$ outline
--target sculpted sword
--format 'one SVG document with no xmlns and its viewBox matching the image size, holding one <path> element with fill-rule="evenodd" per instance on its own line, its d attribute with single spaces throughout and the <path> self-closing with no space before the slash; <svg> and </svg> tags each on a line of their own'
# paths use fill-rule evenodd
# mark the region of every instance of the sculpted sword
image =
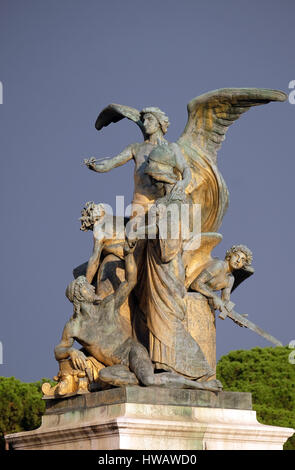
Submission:
<svg viewBox="0 0 295 470">
<path fill-rule="evenodd" d="M 245 315 L 242 315 L 234 311 L 233 309 L 236 304 L 231 301 L 226 302 L 224 307 L 219 315 L 219 318 L 224 319 L 227 317 L 231 318 L 234 322 L 238 324 L 239 326 L 248 328 L 255 332 L 269 341 L 277 346 L 283 346 L 283 344 L 278 340 L 247 319 Z"/>
</svg>

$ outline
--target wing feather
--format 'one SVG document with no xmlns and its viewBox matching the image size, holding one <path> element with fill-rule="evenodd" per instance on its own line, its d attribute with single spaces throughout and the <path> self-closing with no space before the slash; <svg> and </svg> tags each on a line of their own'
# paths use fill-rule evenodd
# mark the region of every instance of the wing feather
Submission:
<svg viewBox="0 0 295 470">
<path fill-rule="evenodd" d="M 143 133 L 144 133 L 140 112 L 136 109 L 125 105 L 121 105 L 112 103 L 102 110 L 96 120 L 95 126 L 98 131 L 102 129 L 103 127 L 107 126 L 111 123 L 115 123 L 125 118 L 131 120 L 137 124 L 140 128 Z"/>
<path fill-rule="evenodd" d="M 226 88 L 209 92 L 195 98 L 188 103 L 188 120 L 184 131 L 179 140 L 179 143 L 187 143 L 196 149 L 202 151 L 215 162 L 216 160 L 217 152 L 225 138 L 226 133 L 230 125 L 240 117 L 244 113 L 248 111 L 251 107 L 266 104 L 272 101 L 286 101 L 287 95 L 281 91 L 275 90 L 252 88 Z"/>
</svg>

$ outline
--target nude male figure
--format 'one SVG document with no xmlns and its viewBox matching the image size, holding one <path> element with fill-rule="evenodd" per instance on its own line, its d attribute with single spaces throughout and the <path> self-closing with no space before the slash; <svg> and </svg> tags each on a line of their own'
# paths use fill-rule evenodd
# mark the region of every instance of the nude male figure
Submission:
<svg viewBox="0 0 295 470">
<path fill-rule="evenodd" d="M 181 177 L 175 186 L 174 190 L 177 191 L 181 189 L 185 189 L 191 181 L 191 171 L 178 145 L 174 143 L 170 144 L 164 139 L 169 123 L 169 119 L 159 108 L 153 107 L 143 108 L 141 114 L 141 118 L 145 133 L 145 139 L 143 143 L 135 143 L 128 146 L 118 155 L 109 159 L 104 159 L 98 162 L 94 157 L 84 160 L 85 165 L 92 170 L 101 173 L 107 172 L 114 168 L 122 165 L 133 159 L 135 163 L 134 180 L 134 194 L 132 204 L 135 211 L 135 205 L 140 205 L 144 208 L 144 212 L 148 210 L 148 205 L 154 202 L 161 195 L 156 185 L 152 184 L 150 177 L 145 173 L 148 157 L 151 151 L 160 143 L 167 143 L 174 152 L 176 156 L 176 164 L 175 168 L 179 173 Z"/>
<path fill-rule="evenodd" d="M 166 386 L 217 391 L 222 388 L 220 382 L 215 380 L 204 383 L 199 383 L 185 378 L 172 372 L 155 374 L 153 365 L 145 348 L 130 336 L 124 324 L 124 319 L 120 316 L 119 309 L 135 285 L 137 277 L 137 269 L 133 254 L 135 245 L 125 243 L 125 255 L 126 281 L 122 283 L 115 293 L 102 299 L 95 294 L 93 286 L 89 284 L 86 278 L 82 276 L 71 283 L 67 289 L 67 296 L 74 305 L 74 314 L 65 326 L 60 344 L 55 347 L 55 357 L 60 362 L 70 359 L 74 368 L 83 371 L 88 369 L 87 356 L 81 351 L 72 347 L 75 340 L 83 346 L 87 353 L 101 363 L 107 366 L 99 371 L 99 378 L 104 382 L 114 385 L 134 384 L 139 382 L 146 386 Z"/>
<path fill-rule="evenodd" d="M 103 204 L 96 204 L 93 202 L 87 202 L 81 212 L 81 216 L 80 218 L 81 224 L 80 231 L 93 231 L 93 250 L 88 262 L 85 275 L 87 280 L 91 285 L 97 272 L 97 279 L 96 294 L 107 292 L 109 289 L 109 281 L 101 281 L 99 268 L 101 260 L 101 255 L 107 256 L 112 255 L 112 259 L 124 260 L 124 248 L 125 238 L 124 217 L 115 217 L 105 212 L 105 208 Z"/>
</svg>

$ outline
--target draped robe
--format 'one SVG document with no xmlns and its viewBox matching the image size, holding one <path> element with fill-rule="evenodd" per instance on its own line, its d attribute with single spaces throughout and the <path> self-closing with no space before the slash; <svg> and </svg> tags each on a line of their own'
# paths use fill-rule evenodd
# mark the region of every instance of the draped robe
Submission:
<svg viewBox="0 0 295 470">
<path fill-rule="evenodd" d="M 184 327 L 186 312 L 185 297 L 186 293 L 185 284 L 185 273 L 182 258 L 182 240 L 180 235 L 177 240 L 168 237 L 164 239 L 159 236 L 155 239 L 148 239 L 146 245 L 142 268 L 139 280 L 140 307 L 145 316 L 149 333 L 149 348 L 150 356 L 157 369 L 171 370 L 193 379 L 198 379 L 205 376 L 210 376 L 214 373 L 210 367 L 200 347 Z"/>
</svg>

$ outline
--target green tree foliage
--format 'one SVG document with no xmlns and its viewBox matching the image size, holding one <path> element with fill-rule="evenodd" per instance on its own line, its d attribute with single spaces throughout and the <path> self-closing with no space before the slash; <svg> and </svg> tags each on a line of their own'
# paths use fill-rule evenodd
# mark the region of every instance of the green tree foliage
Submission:
<svg viewBox="0 0 295 470">
<path fill-rule="evenodd" d="M 221 358 L 217 365 L 217 376 L 222 383 L 225 390 L 245 392 L 252 392 L 253 409 L 257 411 L 257 419 L 264 424 L 295 428 L 295 366 L 289 363 L 288 358 L 291 351 L 288 347 L 269 348 L 255 348 L 251 350 L 240 350 L 231 352 Z M 0 377 L 0 447 L 4 447 L 4 434 L 30 430 L 37 428 L 41 425 L 41 417 L 45 410 L 45 403 L 42 399 L 41 387 L 43 382 L 48 382 L 48 378 L 35 383 L 24 383 L 13 377 L 8 378 Z M 285 444 L 284 449 L 295 449 L 295 433 Z"/>
<path fill-rule="evenodd" d="M 295 428 L 295 365 L 289 363 L 289 355 L 291 351 L 288 347 L 277 347 L 259 348 L 257 347 L 250 350 L 241 350 L 233 351 L 220 359 L 217 365 L 217 376 L 222 383 L 225 390 L 245 392 L 251 392 L 253 401 L 253 409 L 256 410 L 258 421 L 264 424 Z M 284 450 L 295 450 L 295 433 L 284 445 Z"/>
<path fill-rule="evenodd" d="M 4 434 L 30 430 L 40 427 L 41 421 L 41 417 L 45 410 L 45 403 L 42 397 L 41 387 L 43 382 L 48 381 L 47 379 L 34 383 L 24 383 L 13 377 L 8 378 L 4 377 L 0 377 L 0 448 L 4 449 Z"/>
</svg>

